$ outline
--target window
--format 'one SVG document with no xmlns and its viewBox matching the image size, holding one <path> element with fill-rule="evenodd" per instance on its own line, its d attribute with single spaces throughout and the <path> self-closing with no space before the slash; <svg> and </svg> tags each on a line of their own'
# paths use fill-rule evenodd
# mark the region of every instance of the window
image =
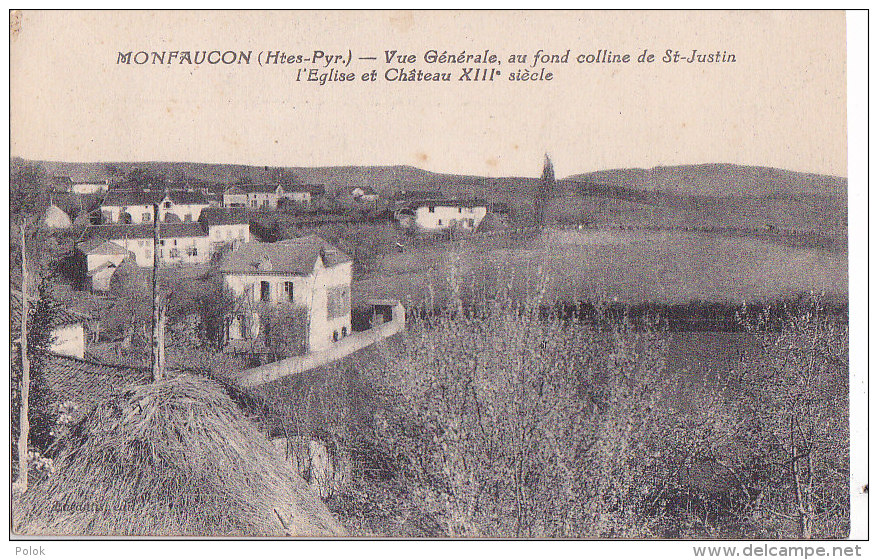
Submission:
<svg viewBox="0 0 878 560">
<path fill-rule="evenodd" d="M 337 287 L 328 288 L 327 293 L 327 318 L 332 319 L 346 316 L 350 311 L 350 294 L 348 286 L 339 286 Z"/>
<path fill-rule="evenodd" d="M 152 253 L 151 249 L 148 249 L 144 252 L 146 259 L 151 259 L 152 257 Z"/>
<path fill-rule="evenodd" d="M 347 327 L 345 326 L 343 326 L 341 332 L 341 336 L 343 337 L 347 336 Z"/>
<path fill-rule="evenodd" d="M 145 222 L 150 222 L 151 220 L 151 214 L 149 213 L 143 213 L 142 216 L 142 221 Z"/>
<path fill-rule="evenodd" d="M 428 210 L 430 213 L 434 213 L 435 211 L 435 206 L 430 206 L 429 205 Z"/>
<path fill-rule="evenodd" d="M 442 219 L 438 219 L 437 223 L 439 226 L 443 225 L 442 223 Z"/>
<path fill-rule="evenodd" d="M 163 246 L 165 245 L 165 240 L 163 239 L 160 240 L 160 245 Z"/>
<path fill-rule="evenodd" d="M 257 202 L 258 201 L 254 200 L 251 205 L 253 206 L 251 207 L 257 207 Z"/>
<path fill-rule="evenodd" d="M 172 202 L 168 201 L 167 200 L 164 204 L 164 208 L 169 209 L 167 208 L 171 208 Z"/>
<path fill-rule="evenodd" d="M 286 294 L 288 301 L 293 302 L 294 300 L 294 283 L 288 281 L 284 283 L 284 293 Z"/>
<path fill-rule="evenodd" d="M 178 258 L 179 256 L 179 250 L 175 248 L 172 248 L 170 251 L 170 257 L 173 258 Z"/>
<path fill-rule="evenodd" d="M 458 207 L 458 213 L 462 213 L 462 207 Z"/>
<path fill-rule="evenodd" d="M 333 342 L 337 342 L 339 339 L 339 335 L 338 331 L 334 331 L 333 336 Z"/>
<path fill-rule="evenodd" d="M 197 247 L 195 246 L 189 246 L 187 250 L 187 254 L 190 256 L 197 256 L 198 254 Z"/>
<path fill-rule="evenodd" d="M 267 281 L 260 281 L 260 299 L 265 302 L 270 301 L 270 283 Z"/>
<path fill-rule="evenodd" d="M 468 219 L 467 222 L 470 228 L 473 228 L 474 226 L 474 219 Z"/>
</svg>

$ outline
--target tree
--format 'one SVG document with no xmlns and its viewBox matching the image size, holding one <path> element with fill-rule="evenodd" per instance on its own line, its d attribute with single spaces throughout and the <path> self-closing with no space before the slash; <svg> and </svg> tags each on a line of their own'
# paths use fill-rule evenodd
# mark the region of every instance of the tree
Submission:
<svg viewBox="0 0 878 560">
<path fill-rule="evenodd" d="M 288 307 L 274 307 L 264 310 L 262 331 L 266 347 L 270 349 L 276 360 L 304 354 L 307 349 L 308 331 L 309 326 L 308 317 L 308 310 L 304 308 Z"/>
<path fill-rule="evenodd" d="M 29 215 L 33 217 L 40 216 L 44 213 L 49 204 L 49 183 L 47 174 L 42 165 L 21 160 L 13 160 L 10 165 L 10 213 L 14 216 Z"/>
<path fill-rule="evenodd" d="M 546 153 L 542 175 L 536 189 L 534 197 L 535 213 L 535 225 L 541 228 L 545 226 L 548 208 L 555 190 L 555 176 L 552 161 Z"/>
<path fill-rule="evenodd" d="M 805 301 L 802 310 L 786 312 L 780 332 L 771 332 L 771 324 L 767 315 L 760 318 L 753 329 L 762 341 L 761 358 L 746 361 L 740 382 L 743 389 L 742 406 L 749 421 L 742 433 L 761 475 L 756 506 L 762 519 L 780 518 L 795 522 L 799 538 L 842 538 L 846 536 L 850 512 L 848 488 L 849 484 L 848 326 L 816 300 Z"/>
</svg>

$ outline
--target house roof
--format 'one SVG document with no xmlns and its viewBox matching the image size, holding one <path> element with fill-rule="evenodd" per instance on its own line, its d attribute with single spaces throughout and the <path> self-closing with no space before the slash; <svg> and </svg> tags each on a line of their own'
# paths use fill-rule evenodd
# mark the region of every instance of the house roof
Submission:
<svg viewBox="0 0 878 560">
<path fill-rule="evenodd" d="M 205 208 L 201 213 L 199 221 L 209 226 L 222 225 L 249 224 L 249 221 L 246 209 L 228 208 Z"/>
<path fill-rule="evenodd" d="M 160 203 L 167 197 L 175 204 L 208 204 L 206 197 L 202 192 L 193 190 L 180 191 L 182 190 L 168 192 L 161 190 L 141 191 L 134 190 L 130 191 L 112 191 L 108 193 L 101 206 L 115 207 L 149 205 Z"/>
<path fill-rule="evenodd" d="M 46 381 L 57 401 L 76 401 L 81 413 L 89 411 L 93 405 L 105 402 L 112 393 L 123 387 L 134 384 L 145 384 L 151 382 L 151 374 L 148 369 L 129 366 L 107 364 L 48 352 L 48 364 L 44 369 Z"/>
<path fill-rule="evenodd" d="M 468 208 L 479 207 L 486 207 L 487 203 L 483 200 L 477 199 L 426 199 L 424 200 L 414 200 L 408 201 L 405 205 L 411 208 L 417 208 L 429 206 L 450 207 L 464 207 Z"/>
<path fill-rule="evenodd" d="M 59 307 L 54 314 L 50 323 L 50 328 L 55 328 L 67 325 L 72 325 L 82 323 L 93 319 L 89 315 L 67 308 Z M 22 300 L 22 292 L 15 289 L 10 289 L 10 309 L 11 331 L 14 340 L 20 336 L 21 322 Z M 32 296 L 28 296 L 29 305 L 33 306 L 37 304 L 38 300 Z"/>
<path fill-rule="evenodd" d="M 220 272 L 239 274 L 285 274 L 299 276 L 307 276 L 313 272 L 317 259 L 322 257 L 325 266 L 330 267 L 353 261 L 350 257 L 316 235 L 309 235 L 304 237 L 271 243 L 250 242 L 241 244 L 235 249 L 225 254 L 218 267 Z"/>
<path fill-rule="evenodd" d="M 363 195 L 373 195 L 377 194 L 375 190 L 371 187 L 369 186 L 359 186 L 352 188 L 352 192 L 353 191 L 358 189 L 362 191 Z"/>
<path fill-rule="evenodd" d="M 109 180 L 105 178 L 91 177 L 71 177 L 70 179 L 73 184 L 103 185 L 108 185 Z"/>
<path fill-rule="evenodd" d="M 107 241 L 100 238 L 94 238 L 77 244 L 76 249 L 87 255 L 117 255 L 121 254 L 126 255 L 131 253 L 123 247 L 111 241 Z"/>
<path fill-rule="evenodd" d="M 318 184 L 290 184 L 282 186 L 286 193 L 309 193 L 313 195 L 317 195 L 324 194 L 326 190 L 324 185 Z"/>
<path fill-rule="evenodd" d="M 443 196 L 441 192 L 437 191 L 407 191 L 403 190 L 394 194 L 391 199 L 394 201 L 404 201 L 424 199 L 441 199 Z"/>
<path fill-rule="evenodd" d="M 222 194 L 225 195 L 246 195 L 247 193 L 238 186 L 231 186 L 224 190 Z"/>
<path fill-rule="evenodd" d="M 248 193 L 272 193 L 276 192 L 280 185 L 274 184 L 243 184 L 235 186 L 241 191 Z"/>
<path fill-rule="evenodd" d="M 180 191 L 171 191 L 169 194 L 172 201 L 176 204 L 194 204 L 207 205 L 208 201 L 207 198 L 203 192 L 199 190 L 182 190 Z"/>
<path fill-rule="evenodd" d="M 142 223 L 140 224 L 111 224 L 90 226 L 86 231 L 86 236 L 90 239 L 118 240 L 125 239 L 152 239 L 154 223 Z M 199 222 L 161 222 L 160 227 L 161 238 L 200 237 L 206 237 L 207 233 Z"/>
</svg>

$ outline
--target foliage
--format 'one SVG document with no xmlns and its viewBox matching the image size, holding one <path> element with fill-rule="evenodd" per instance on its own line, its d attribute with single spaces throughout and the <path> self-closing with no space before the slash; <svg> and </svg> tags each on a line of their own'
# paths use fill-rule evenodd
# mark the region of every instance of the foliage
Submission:
<svg viewBox="0 0 878 560">
<path fill-rule="evenodd" d="M 30 389 L 28 397 L 30 426 L 29 438 L 30 446 L 44 453 L 48 451 L 54 440 L 53 430 L 58 415 L 53 408 L 53 397 L 46 378 L 47 354 L 53 342 L 52 333 L 54 317 L 60 309 L 60 304 L 53 299 L 45 283 L 40 285 L 39 299 L 31 303 L 28 324 L 28 356 L 30 363 Z M 21 379 L 22 367 L 20 351 L 17 347 L 12 357 L 11 380 L 11 429 L 13 438 L 17 439 L 19 432 L 19 412 L 21 404 Z M 21 333 L 13 333 L 13 337 L 19 337 Z"/>
<path fill-rule="evenodd" d="M 404 536 L 650 538 L 740 538 L 844 537 L 847 524 L 846 331 L 836 318 L 819 309 L 786 318 L 780 333 L 769 322 L 754 325 L 752 335 L 766 341 L 762 352 L 746 359 L 738 376 L 697 385 L 666 366 L 666 336 L 657 320 L 645 329 L 632 327 L 624 317 L 611 322 L 610 332 L 539 312 L 541 287 L 524 303 L 500 292 L 471 307 L 456 306 L 411 320 L 398 347 L 363 365 L 363 379 L 374 391 L 371 421 L 359 439 L 371 445 L 370 458 L 382 466 L 376 471 L 356 471 L 344 501 L 338 498 L 337 510 L 357 532 Z M 792 416 L 798 467 L 792 469 L 789 427 Z M 803 532 L 802 511 L 813 530 Z"/>
<path fill-rule="evenodd" d="M 309 313 L 307 308 L 273 306 L 262 311 L 263 323 L 262 330 L 266 347 L 271 351 L 276 361 L 287 357 L 303 355 L 306 351 L 309 332 Z"/>
<path fill-rule="evenodd" d="M 45 170 L 40 164 L 16 160 L 12 160 L 10 164 L 10 214 L 14 216 L 28 215 L 35 216 L 41 216 L 49 204 L 49 180 Z"/>
<path fill-rule="evenodd" d="M 760 475 L 757 487 L 756 515 L 765 522 L 764 531 L 768 537 L 790 532 L 792 526 L 798 538 L 845 538 L 849 527 L 849 393 L 848 326 L 836 317 L 828 314 L 818 299 L 813 299 L 802 309 L 787 313 L 782 330 L 778 333 L 766 333 L 767 318 L 762 315 L 749 324 L 760 337 L 763 351 L 759 359 L 749 358 L 743 365 L 740 382 L 742 389 L 741 405 L 748 421 L 744 441 L 753 456 Z M 771 518 L 789 521 L 783 527 L 776 527 L 767 523 Z"/>
</svg>

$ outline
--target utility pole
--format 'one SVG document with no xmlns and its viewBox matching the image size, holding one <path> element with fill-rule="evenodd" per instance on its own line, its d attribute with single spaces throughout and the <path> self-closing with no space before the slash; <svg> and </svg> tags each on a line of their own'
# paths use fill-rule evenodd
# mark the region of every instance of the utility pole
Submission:
<svg viewBox="0 0 878 560">
<path fill-rule="evenodd" d="M 152 293 L 153 298 L 152 373 L 153 382 L 162 381 L 164 374 L 164 321 L 161 298 L 158 288 L 158 275 L 160 263 L 160 232 L 159 203 L 154 203 L 153 258 Z"/>
<path fill-rule="evenodd" d="M 28 487 L 28 465 L 27 452 L 29 436 L 29 404 L 30 366 L 28 356 L 27 331 L 27 322 L 29 314 L 27 276 L 25 222 L 21 226 L 22 293 L 20 345 L 22 370 L 21 375 L 20 418 L 20 432 L 18 442 L 18 460 L 19 468 L 18 477 L 15 487 L 22 492 L 26 491 Z"/>
</svg>

